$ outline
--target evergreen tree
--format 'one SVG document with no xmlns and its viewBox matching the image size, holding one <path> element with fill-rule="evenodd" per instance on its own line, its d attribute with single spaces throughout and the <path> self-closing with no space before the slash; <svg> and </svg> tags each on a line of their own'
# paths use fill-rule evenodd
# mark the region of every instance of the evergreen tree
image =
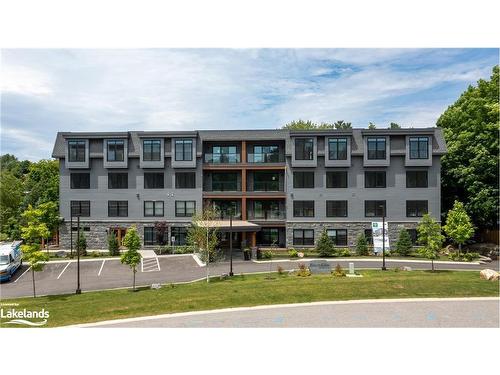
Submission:
<svg viewBox="0 0 500 375">
<path fill-rule="evenodd" d="M 408 256 L 413 246 L 409 232 L 404 228 L 400 231 L 398 240 L 396 244 L 396 252 L 402 256 Z"/>
<path fill-rule="evenodd" d="M 320 256 L 325 257 L 331 256 L 333 255 L 335 250 L 334 245 L 332 241 L 328 235 L 326 228 L 325 227 L 321 233 L 321 234 L 317 244 L 316 249 L 318 252 Z"/>
<path fill-rule="evenodd" d="M 356 244 L 356 254 L 362 256 L 369 255 L 368 244 L 366 237 L 363 232 L 358 236 Z"/>
</svg>

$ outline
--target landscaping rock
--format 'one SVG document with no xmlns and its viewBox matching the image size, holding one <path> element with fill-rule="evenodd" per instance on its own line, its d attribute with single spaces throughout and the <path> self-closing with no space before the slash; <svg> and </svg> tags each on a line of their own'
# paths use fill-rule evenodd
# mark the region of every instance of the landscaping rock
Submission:
<svg viewBox="0 0 500 375">
<path fill-rule="evenodd" d="M 489 257 L 484 256 L 480 256 L 479 259 L 479 261 L 485 262 L 489 262 L 488 263 L 492 261 L 493 260 Z"/>
<path fill-rule="evenodd" d="M 447 246 L 443 249 L 442 253 L 445 255 L 448 255 L 452 253 L 455 253 L 456 251 L 456 250 L 451 244 Z"/>
<path fill-rule="evenodd" d="M 66 257 L 67 255 L 65 251 L 58 251 L 57 253 L 56 251 L 56 256 L 59 257 Z"/>
<path fill-rule="evenodd" d="M 500 277 L 500 274 L 494 270 L 490 269 L 485 269 L 481 271 L 480 272 L 480 278 L 486 280 L 494 281 L 498 281 Z"/>
<path fill-rule="evenodd" d="M 412 267 L 406 266 L 400 268 L 402 269 L 400 270 L 405 271 L 412 271 Z"/>
</svg>

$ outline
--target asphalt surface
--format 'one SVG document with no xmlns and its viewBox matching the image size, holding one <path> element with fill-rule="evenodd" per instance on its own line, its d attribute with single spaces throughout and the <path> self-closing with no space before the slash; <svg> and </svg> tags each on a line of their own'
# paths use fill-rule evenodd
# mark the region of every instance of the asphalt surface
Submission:
<svg viewBox="0 0 500 375">
<path fill-rule="evenodd" d="M 155 266 L 151 267 L 145 267 L 144 272 L 139 268 L 136 277 L 136 285 L 150 285 L 154 283 L 173 283 L 194 281 L 206 277 L 206 267 L 200 267 L 191 255 L 173 255 L 162 257 L 158 257 L 159 269 Z M 130 287 L 132 283 L 132 272 L 128 266 L 124 265 L 117 259 L 93 259 L 80 261 L 80 286 L 82 291 L 86 291 Z M 77 266 L 76 261 L 64 261 L 62 262 L 50 262 L 46 264 L 43 271 L 35 273 L 37 295 L 50 295 L 74 293 L 77 285 Z M 0 299 L 32 296 L 32 274 L 25 264 L 16 273 L 11 281 L 0 284 Z M 308 265 L 309 261 L 304 259 L 293 261 L 274 261 L 270 263 L 257 263 L 253 261 L 244 261 L 237 256 L 233 262 L 233 273 L 238 274 L 243 273 L 276 271 L 279 265 L 285 270 L 297 269 L 299 262 Z M 354 262 L 355 268 L 381 268 L 381 260 L 369 261 L 371 260 L 328 259 L 333 268 L 338 263 L 347 270 L 350 262 Z M 435 269 L 480 270 L 486 268 L 498 269 L 498 260 L 489 264 L 481 265 L 462 263 L 448 264 L 435 264 Z M 387 259 L 387 269 L 404 266 L 409 266 L 415 269 L 431 269 L 431 262 L 399 261 Z M 220 262 L 210 265 L 209 270 L 211 276 L 229 273 L 229 262 Z"/>
<path fill-rule="evenodd" d="M 472 298 L 470 299 L 441 299 L 393 301 L 357 301 L 329 302 L 313 304 L 297 304 L 284 307 L 263 306 L 261 307 L 240 309 L 178 314 L 167 316 L 132 319 L 115 322 L 104 322 L 94 325 L 86 326 L 109 327 L 134 327 L 145 328 L 158 327 L 181 328 L 208 328 L 213 327 L 224 328 L 298 328 L 302 327 L 315 328 L 368 328 L 372 327 L 399 328 L 403 327 L 414 328 L 462 327 L 489 328 L 499 328 L 499 298 Z"/>
</svg>

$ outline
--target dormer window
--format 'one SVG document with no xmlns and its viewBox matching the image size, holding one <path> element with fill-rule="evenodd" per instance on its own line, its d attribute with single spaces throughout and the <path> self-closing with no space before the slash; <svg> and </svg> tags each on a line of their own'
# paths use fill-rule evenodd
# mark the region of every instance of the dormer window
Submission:
<svg viewBox="0 0 500 375">
<path fill-rule="evenodd" d="M 386 159 L 386 138 L 370 137 L 367 140 L 368 157 L 366 157 L 370 160 L 382 160 Z"/>
<path fill-rule="evenodd" d="M 146 161 L 160 161 L 161 159 L 161 140 L 157 139 L 159 140 L 144 140 L 143 143 L 143 160 Z"/>
<path fill-rule="evenodd" d="M 347 160 L 347 138 L 330 138 L 328 141 L 328 156 L 330 160 Z"/>
<path fill-rule="evenodd" d="M 428 159 L 429 138 L 427 137 L 410 137 L 409 140 L 409 145 L 410 159 Z"/>
<path fill-rule="evenodd" d="M 193 148 L 193 140 L 191 139 L 179 139 L 175 140 L 175 160 L 178 161 L 192 161 L 193 159 L 192 146 Z"/>
<path fill-rule="evenodd" d="M 295 139 L 295 160 L 314 160 L 314 142 L 313 138 L 302 138 L 298 139 Z"/>
<path fill-rule="evenodd" d="M 86 143 L 85 140 L 69 140 L 68 143 L 68 154 L 69 162 L 85 162 Z"/>
<path fill-rule="evenodd" d="M 124 161 L 124 140 L 108 140 L 107 143 L 107 161 L 112 162 L 120 162 Z"/>
</svg>

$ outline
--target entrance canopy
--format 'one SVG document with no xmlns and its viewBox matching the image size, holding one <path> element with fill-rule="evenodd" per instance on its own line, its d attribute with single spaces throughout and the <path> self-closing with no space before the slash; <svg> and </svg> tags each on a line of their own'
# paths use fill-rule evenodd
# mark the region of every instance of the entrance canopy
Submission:
<svg viewBox="0 0 500 375">
<path fill-rule="evenodd" d="M 255 232 L 260 230 L 260 225 L 248 221 L 240 220 L 232 220 L 232 230 L 236 232 Z M 206 227 L 217 228 L 223 231 L 230 231 L 230 220 L 214 220 L 212 221 L 202 221 L 198 223 L 202 227 Z"/>
</svg>

